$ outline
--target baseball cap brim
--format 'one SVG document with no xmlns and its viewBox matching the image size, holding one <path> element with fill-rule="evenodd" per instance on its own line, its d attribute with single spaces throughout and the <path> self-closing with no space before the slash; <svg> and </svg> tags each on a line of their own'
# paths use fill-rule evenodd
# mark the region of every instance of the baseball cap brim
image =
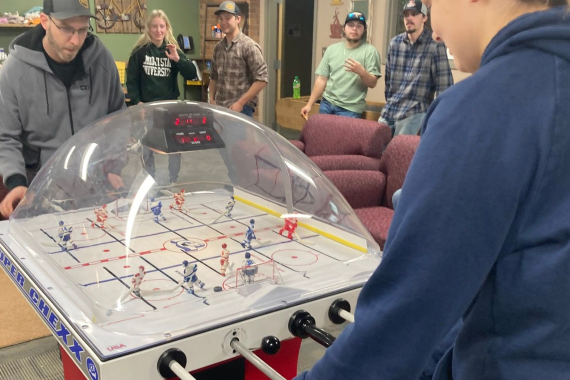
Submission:
<svg viewBox="0 0 570 380">
<path fill-rule="evenodd" d="M 78 9 L 74 9 L 76 10 L 65 11 L 55 12 L 50 12 L 49 14 L 59 20 L 64 20 L 69 19 L 75 17 L 85 16 L 93 18 L 97 18 L 87 9 L 82 10 Z"/>
</svg>

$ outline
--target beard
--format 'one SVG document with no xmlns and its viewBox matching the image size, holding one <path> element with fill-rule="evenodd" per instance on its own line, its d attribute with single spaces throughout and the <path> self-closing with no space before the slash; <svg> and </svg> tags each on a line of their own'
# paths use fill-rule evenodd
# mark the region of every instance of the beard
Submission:
<svg viewBox="0 0 570 380">
<path fill-rule="evenodd" d="M 71 62 L 77 55 L 79 48 L 77 48 L 72 52 L 63 48 L 64 47 L 58 44 L 50 30 L 51 26 L 46 32 L 47 39 L 49 44 L 54 51 L 57 55 L 59 59 L 65 63 Z"/>
<path fill-rule="evenodd" d="M 418 29 L 414 26 L 413 26 L 408 27 L 410 28 L 406 27 L 406 33 L 411 34 L 415 33 L 417 30 Z"/>
<path fill-rule="evenodd" d="M 361 42 L 364 38 L 364 33 L 363 35 L 359 37 L 361 38 L 355 39 L 351 38 L 347 36 L 345 37 L 348 42 L 354 44 Z"/>
</svg>

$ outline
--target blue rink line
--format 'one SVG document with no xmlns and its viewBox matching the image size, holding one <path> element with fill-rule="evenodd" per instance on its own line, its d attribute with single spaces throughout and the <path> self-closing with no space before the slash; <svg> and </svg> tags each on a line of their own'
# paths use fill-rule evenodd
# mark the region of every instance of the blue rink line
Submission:
<svg viewBox="0 0 570 380">
<path fill-rule="evenodd" d="M 116 278 L 123 279 L 130 278 L 134 275 L 127 275 L 111 279 L 103 280 L 98 282 L 94 282 L 85 284 L 77 284 L 84 287 L 85 287 L 118 280 Z M 170 269 L 180 267 L 182 263 L 174 265 L 149 271 L 145 271 L 145 273 L 159 272 Z M 219 255 L 209 257 L 201 260 L 189 261 L 189 263 L 201 263 L 202 261 L 214 259 L 219 257 Z M 264 245 L 262 248 L 274 246 L 282 244 L 290 243 L 293 241 L 282 241 L 284 242 L 273 243 L 275 244 Z M 230 256 L 235 255 L 249 251 L 256 250 L 254 249 L 245 249 L 231 253 L 230 252 Z M 304 238 L 312 238 L 321 236 L 317 234 Z M 286 267 L 283 263 L 277 262 L 278 264 Z M 265 256 L 265 254 L 255 251 L 260 254 Z M 300 272 L 291 269 L 289 269 L 295 272 Z M 130 259 L 138 258 L 135 256 Z"/>
</svg>

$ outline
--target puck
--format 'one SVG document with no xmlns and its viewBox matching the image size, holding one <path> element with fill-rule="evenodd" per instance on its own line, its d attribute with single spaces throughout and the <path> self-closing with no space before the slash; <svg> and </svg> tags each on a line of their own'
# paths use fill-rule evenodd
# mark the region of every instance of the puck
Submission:
<svg viewBox="0 0 570 380">
<path fill-rule="evenodd" d="M 224 289 L 220 286 L 216 286 L 215 288 L 214 286 L 214 292 L 220 292 Z"/>
</svg>

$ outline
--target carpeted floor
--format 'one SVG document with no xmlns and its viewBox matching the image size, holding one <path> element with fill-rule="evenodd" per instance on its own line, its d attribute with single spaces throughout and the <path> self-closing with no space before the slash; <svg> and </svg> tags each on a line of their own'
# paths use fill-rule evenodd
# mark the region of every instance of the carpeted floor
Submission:
<svg viewBox="0 0 570 380">
<path fill-rule="evenodd" d="M 33 309 L 3 270 L 0 270 L 0 287 L 1 291 L 0 300 L 0 325 L 2 328 L 0 335 L 0 348 L 1 348 L 36 339 L 46 336 L 50 334 L 47 328 Z"/>
</svg>

